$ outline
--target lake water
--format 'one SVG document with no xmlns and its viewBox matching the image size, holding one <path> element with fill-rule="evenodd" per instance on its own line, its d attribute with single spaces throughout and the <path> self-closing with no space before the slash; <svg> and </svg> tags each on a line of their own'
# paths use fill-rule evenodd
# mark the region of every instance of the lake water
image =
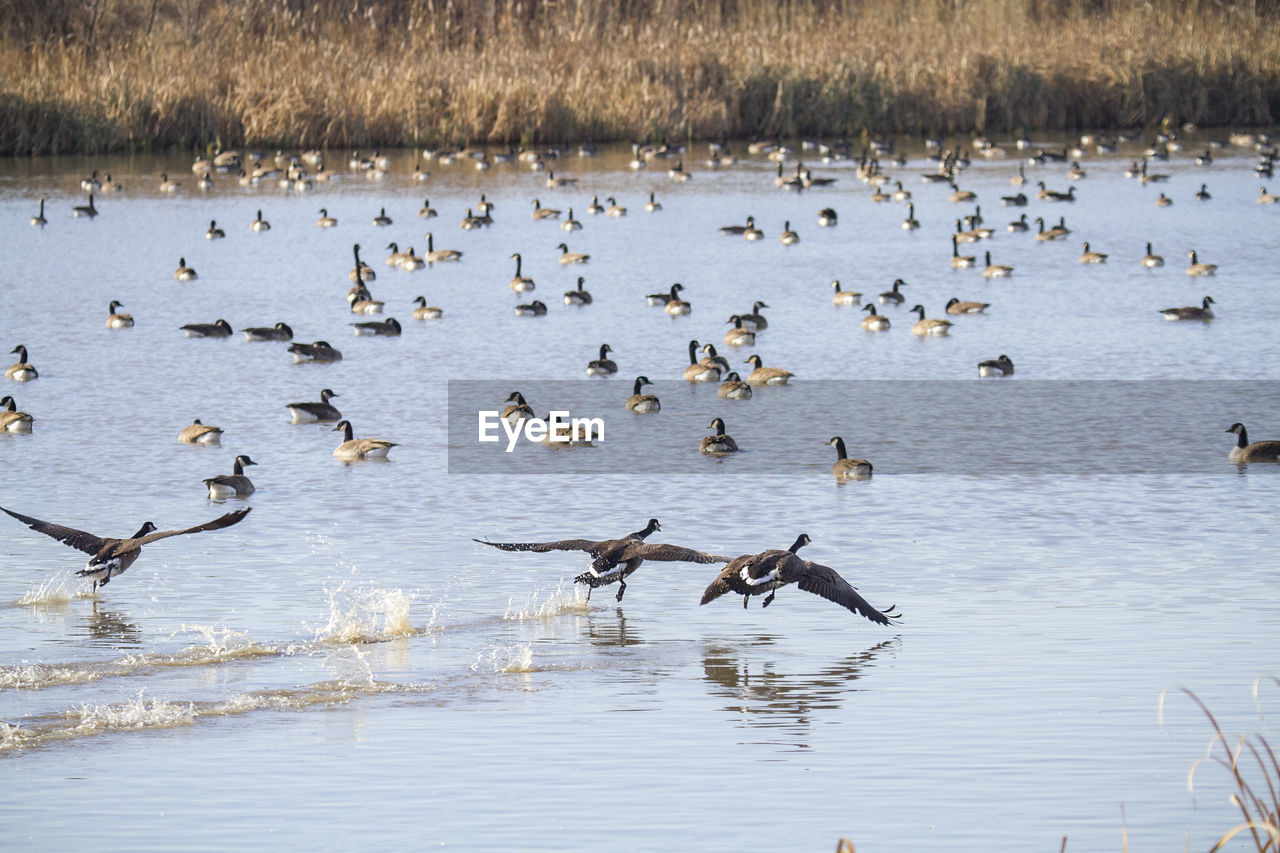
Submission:
<svg viewBox="0 0 1280 853">
<path fill-rule="evenodd" d="M 1122 175 L 1140 144 L 1112 156 L 1087 158 L 1074 205 L 1035 200 L 1035 181 L 1066 191 L 1066 165 L 1027 166 L 1029 207 L 1001 208 L 1019 157 L 977 162 L 959 176 L 996 234 L 961 250 L 1017 268 L 1007 281 L 949 268 L 951 223 L 973 205 L 950 203 L 920 152 L 891 172 L 913 193 L 920 230 L 902 230 L 903 203 L 875 204 L 852 164 L 805 160 L 834 186 L 784 193 L 764 156 L 711 172 L 701 146 L 684 158 L 694 180 L 673 183 L 662 160 L 632 172 L 629 149 L 551 164 L 578 185 L 552 189 L 525 165 L 435 164 L 400 150 L 380 181 L 353 174 L 303 193 L 218 176 L 201 192 L 184 156 L 0 161 L 0 222 L 7 237 L 0 302 L 2 350 L 25 344 L 40 379 L 1 387 L 36 419 L 32 435 L 0 434 L 0 506 L 105 536 L 128 536 L 149 518 L 162 530 L 189 527 L 243 505 L 254 510 L 238 527 L 149 544 L 135 566 L 95 594 L 74 574 L 86 557 L 5 517 L 0 525 L 0 826 L 9 849 L 543 849 L 828 850 L 844 835 L 862 851 L 1013 849 L 1111 850 L 1204 848 L 1239 820 L 1221 767 L 1202 766 L 1193 797 L 1185 779 L 1213 733 L 1194 703 L 1175 693 L 1158 720 L 1161 691 L 1185 686 L 1206 702 L 1230 736 L 1264 731 L 1250 687 L 1277 672 L 1276 536 L 1280 465 L 1229 463 L 1230 423 L 1244 421 L 1253 440 L 1280 438 L 1278 205 L 1258 205 L 1253 152 L 1223 148 L 1209 167 L 1182 153 L 1153 167 L 1172 179 L 1145 186 Z M 621 537 L 653 516 L 664 528 L 651 538 L 727 555 L 784 547 L 808 532 L 805 558 L 835 567 L 876 606 L 898 605 L 902 624 L 882 628 L 791 586 L 767 609 L 731 597 L 697 605 L 717 566 L 648 562 L 619 603 L 608 586 L 587 597 L 571 581 L 590 562 L 583 553 L 504 553 L 473 542 Z M 607 434 L 594 448 L 479 445 L 473 419 L 520 389 L 540 416 L 562 404 L 602 416 Z M 733 402 L 681 379 L 692 339 L 714 343 L 745 376 L 749 353 L 796 373 L 795 384 Z M 396 441 L 388 462 L 340 463 L 331 424 L 290 424 L 286 403 L 317 399 L 326 387 L 358 436 Z M 237 330 L 288 322 L 297 341 L 328 340 L 345 354 L 334 364 L 294 364 L 283 343 L 187 339 L 178 327 L 225 318 Z M 346 298 L 354 242 L 378 274 L 369 289 L 405 327 L 400 338 L 352 335 Z M 832 305 L 830 281 L 873 297 L 898 277 L 908 282 L 888 333 L 863 332 L 858 308 Z M 916 302 L 937 318 L 950 297 L 992 303 L 935 340 L 909 334 Z M 388 242 L 426 252 L 426 231 L 464 259 L 411 273 L 383 264 Z M 245 453 L 257 492 L 247 499 L 211 502 L 202 483 Z M 721 346 L 727 318 L 761 300 L 769 323 L 752 348 Z M 830 474 L 835 434 L 876 465 L 872 479 L 839 485 Z M 1003 229 L 1021 211 L 1071 226 L 1068 240 L 1047 244 Z M 90 170 L 109 171 L 124 191 L 98 197 L 96 220 L 71 218 Z M 663 411 L 638 417 L 621 408 L 638 374 L 654 380 Z M 717 415 L 743 451 L 720 459 L 696 452 Z M 180 445 L 176 434 L 195 417 L 225 429 L 220 447 Z M 671 318 L 644 298 L 679 281 L 693 313 Z M 1214 296 L 1213 322 L 1164 322 L 1159 309 L 1197 304 Z M 576 233 L 530 217 L 535 198 L 584 222 Z M 482 193 L 496 204 L 490 229 L 459 230 Z M 979 380 L 976 363 L 1007 352 L 1017 375 Z M 584 367 L 607 341 L 619 375 L 588 379 Z M 717 231 L 751 214 L 766 233 L 756 244 Z M 1185 276 L 1187 249 L 1221 268 L 1213 279 Z M 623 219 L 586 213 L 592 194 L 630 208 Z M 137 319 L 133 329 L 104 328 L 111 299 Z M 538 289 L 513 296 L 514 251 Z M 580 274 L 594 302 L 581 308 L 562 304 Z M 416 295 L 445 310 L 442 320 L 412 320 Z M 592 256 L 582 267 L 557 264 L 558 242 Z M 1111 256 L 1105 265 L 1078 264 L 1082 240 Z M 534 296 L 549 305 L 545 318 L 513 314 Z M 1142 268 L 1147 240 L 1168 265 Z M 837 227 L 816 226 L 822 207 L 839 211 Z M 162 171 L 184 183 L 176 193 L 158 191 Z M 1274 712 L 1277 687 L 1263 684 L 1259 703 Z M 200 278 L 173 280 L 181 256 Z M 45 196 L 47 226 L 27 226 Z M 787 219 L 802 241 L 778 243 Z M 416 218 L 425 196 L 440 217 Z M 272 229 L 249 230 L 259 208 Z M 227 239 L 203 238 L 215 218 Z M 340 224 L 316 227 L 323 206 Z"/>
</svg>

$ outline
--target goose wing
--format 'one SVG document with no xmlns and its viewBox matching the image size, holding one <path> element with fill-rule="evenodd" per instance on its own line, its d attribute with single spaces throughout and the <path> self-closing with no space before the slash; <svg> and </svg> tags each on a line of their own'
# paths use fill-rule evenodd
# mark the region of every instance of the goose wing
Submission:
<svg viewBox="0 0 1280 853">
<path fill-rule="evenodd" d="M 797 583 L 801 590 L 815 594 L 840 605 L 878 624 L 885 625 L 893 624 L 899 614 L 894 613 L 894 606 L 890 606 L 883 612 L 870 605 L 856 590 L 831 567 L 811 562 L 805 561 Z"/>
<path fill-rule="evenodd" d="M 615 544 L 615 540 L 600 541 L 581 539 L 570 539 L 536 543 L 499 543 L 473 538 L 474 541 L 507 551 L 519 551 L 546 552 L 560 550 L 589 552 L 594 555 L 604 547 Z"/>
<path fill-rule="evenodd" d="M 252 508 L 244 508 L 226 514 L 210 521 L 185 529 L 153 532 L 128 542 L 134 548 L 139 548 L 148 543 L 169 537 L 219 529 L 231 526 L 239 522 L 250 512 Z"/>
<path fill-rule="evenodd" d="M 104 539 L 84 531 L 60 525 L 47 522 L 0 507 L 4 512 L 33 529 L 87 554 L 96 555 L 109 540 Z"/>
<path fill-rule="evenodd" d="M 732 558 L 703 552 L 671 544 L 635 542 L 624 548 L 619 557 L 620 562 L 639 557 L 645 560 L 690 562 L 704 564 L 722 562 L 729 562 Z"/>
</svg>

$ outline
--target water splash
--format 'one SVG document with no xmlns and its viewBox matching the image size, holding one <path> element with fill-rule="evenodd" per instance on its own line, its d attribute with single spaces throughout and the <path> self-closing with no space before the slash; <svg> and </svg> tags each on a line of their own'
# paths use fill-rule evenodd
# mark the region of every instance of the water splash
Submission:
<svg viewBox="0 0 1280 853">
<path fill-rule="evenodd" d="M 125 703 L 94 705 L 81 704 L 80 709 L 66 712 L 65 717 L 72 722 L 71 731 L 77 735 L 93 735 L 109 731 L 168 728 L 191 725 L 195 722 L 196 713 L 194 704 L 169 702 L 153 698 L 148 702 L 141 690 L 136 698 Z"/>
<path fill-rule="evenodd" d="M 556 587 L 548 591 L 538 589 L 531 593 L 522 603 L 517 605 L 514 598 L 510 599 L 503 619 L 510 621 L 529 621 L 550 619 L 566 614 L 584 614 L 589 612 L 589 605 L 586 598 L 576 584 L 561 579 Z"/>
<path fill-rule="evenodd" d="M 67 604 L 78 598 L 95 598 L 94 592 L 73 574 L 67 571 L 61 571 L 45 580 L 39 587 L 26 593 L 14 603 L 20 606 L 43 606 Z"/>
<path fill-rule="evenodd" d="M 470 668 L 475 672 L 498 673 L 527 673 L 536 671 L 533 665 L 533 650 L 529 644 L 515 644 L 515 645 L 495 647 L 479 653 Z"/>
<path fill-rule="evenodd" d="M 328 620 L 324 625 L 313 629 L 315 643 L 340 644 L 384 641 L 396 637 L 411 636 L 417 633 L 409 621 L 410 598 L 400 590 L 386 590 L 349 587 L 344 582 L 335 589 L 325 589 L 329 606 Z"/>
</svg>

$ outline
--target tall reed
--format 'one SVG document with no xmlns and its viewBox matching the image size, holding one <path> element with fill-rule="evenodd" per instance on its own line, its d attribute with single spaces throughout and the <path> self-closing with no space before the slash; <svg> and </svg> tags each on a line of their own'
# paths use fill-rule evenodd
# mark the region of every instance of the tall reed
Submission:
<svg viewBox="0 0 1280 853">
<path fill-rule="evenodd" d="M 1239 0 L 1229 3 L 1165 0 L 623 0 L 224 0 L 9 0 L 0 11 L 0 154 L 170 149 L 249 143 L 272 146 L 410 146 L 436 143 L 709 138 L 786 135 L 840 135 L 1128 126 L 1190 121 L 1204 126 L 1269 125 L 1280 115 L 1280 41 L 1275 38 L 1279 0 Z"/>
</svg>

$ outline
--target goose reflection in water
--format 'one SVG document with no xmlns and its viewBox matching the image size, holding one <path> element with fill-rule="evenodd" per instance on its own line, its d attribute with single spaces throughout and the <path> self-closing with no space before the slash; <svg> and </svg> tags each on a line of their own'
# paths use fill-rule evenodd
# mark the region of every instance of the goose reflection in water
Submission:
<svg viewBox="0 0 1280 853">
<path fill-rule="evenodd" d="M 141 648 L 144 644 L 143 632 L 137 625 L 129 621 L 120 613 L 100 607 L 98 601 L 94 599 L 92 610 L 86 615 L 84 634 L 92 639 L 96 644 L 116 648 Z"/>
<path fill-rule="evenodd" d="M 609 647 L 623 647 L 639 645 L 645 642 L 635 631 L 628 629 L 628 621 L 622 609 L 615 607 L 615 613 L 606 618 L 596 619 L 594 613 L 588 615 L 587 638 L 593 645 Z"/>
<path fill-rule="evenodd" d="M 710 695 L 726 699 L 724 710 L 738 715 L 740 723 L 744 728 L 777 728 L 798 736 L 807 736 L 818 712 L 842 708 L 844 694 L 858 689 L 857 680 L 864 676 L 880 655 L 896 648 L 899 642 L 896 638 L 880 642 L 861 652 L 838 659 L 812 672 L 796 672 L 779 648 L 777 655 L 764 657 L 758 653 L 775 645 L 776 637 L 760 636 L 749 641 L 747 646 L 707 646 L 703 656 L 704 673 Z M 804 750 L 812 748 L 807 742 L 796 742 L 789 745 Z"/>
</svg>

